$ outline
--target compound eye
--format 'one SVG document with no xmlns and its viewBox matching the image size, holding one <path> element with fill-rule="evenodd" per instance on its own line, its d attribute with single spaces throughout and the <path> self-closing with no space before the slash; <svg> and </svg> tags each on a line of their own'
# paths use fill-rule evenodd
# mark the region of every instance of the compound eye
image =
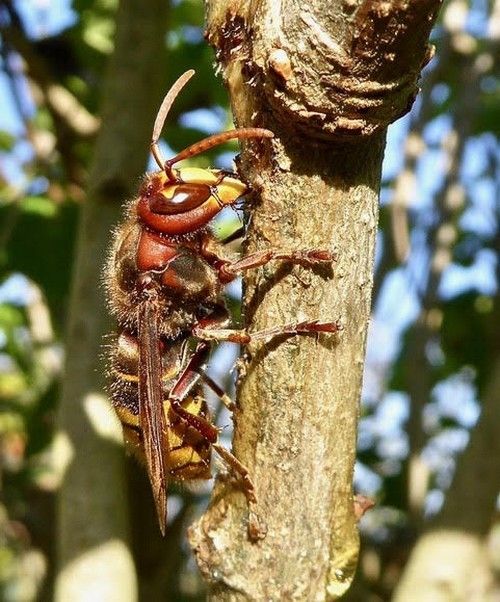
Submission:
<svg viewBox="0 0 500 602">
<path fill-rule="evenodd" d="M 150 211 L 156 214 L 165 215 L 180 214 L 197 208 L 207 201 L 210 197 L 212 193 L 210 186 L 200 183 L 183 183 L 171 185 L 174 189 L 172 197 L 166 197 L 163 193 L 159 192 L 153 195 L 149 202 L 149 207 Z"/>
</svg>

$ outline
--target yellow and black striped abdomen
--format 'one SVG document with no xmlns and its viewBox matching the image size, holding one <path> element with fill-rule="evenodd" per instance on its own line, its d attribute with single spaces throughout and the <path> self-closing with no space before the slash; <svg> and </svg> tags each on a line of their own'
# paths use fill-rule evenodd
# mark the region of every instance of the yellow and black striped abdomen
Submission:
<svg viewBox="0 0 500 602">
<path fill-rule="evenodd" d="M 210 478 L 210 443 L 171 409 L 168 397 L 171 388 L 183 366 L 183 343 L 172 342 L 162 351 L 162 369 L 163 407 L 166 416 L 168 449 L 156 451 L 162 453 L 170 477 L 176 480 L 205 479 Z M 131 334 L 122 332 L 118 338 L 111 354 L 111 381 L 110 394 L 115 411 L 122 425 L 126 448 L 142 462 L 145 460 L 142 433 L 139 420 L 138 369 L 139 353 L 137 339 Z M 181 403 L 185 411 L 208 420 L 209 416 L 206 402 L 201 394 L 201 387 L 197 386 Z"/>
</svg>

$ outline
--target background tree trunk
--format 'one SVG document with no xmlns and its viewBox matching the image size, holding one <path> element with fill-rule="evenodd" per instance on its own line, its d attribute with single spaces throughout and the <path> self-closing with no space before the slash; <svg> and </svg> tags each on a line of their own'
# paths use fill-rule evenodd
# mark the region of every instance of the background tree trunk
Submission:
<svg viewBox="0 0 500 602">
<path fill-rule="evenodd" d="M 492 525 L 500 487 L 500 439 L 498 435 L 498 426 L 500 422 L 500 355 L 492 360 L 492 371 L 482 399 L 482 413 L 472 433 L 468 447 L 458 460 L 456 472 L 441 512 L 416 544 L 394 597 L 396 602 L 433 600 L 437 602 L 481 600 L 488 600 L 493 584 L 492 573 L 485 539 Z M 491 334 L 494 346 L 498 347 L 499 333 L 496 327 Z M 497 295 L 495 315 L 499 313 L 499 299 Z"/>
<path fill-rule="evenodd" d="M 105 83 L 102 114 L 102 126 L 97 141 L 93 166 L 89 178 L 88 195 L 82 212 L 67 334 L 66 368 L 59 419 L 59 462 L 68 461 L 60 495 L 59 514 L 59 571 L 56 586 L 56 599 L 62 602 L 82 600 L 129 601 L 136 599 L 135 569 L 127 544 L 128 535 L 125 482 L 122 462 L 121 435 L 103 391 L 105 377 L 102 356 L 103 336 L 111 327 L 106 312 L 101 281 L 102 265 L 107 252 L 111 229 L 118 219 L 120 206 L 136 188 L 139 176 L 144 169 L 154 116 L 164 88 L 165 69 L 162 61 L 168 4 L 165 0 L 155 0 L 145 4 L 137 0 L 123 0 L 119 5 L 114 51 Z"/>
<path fill-rule="evenodd" d="M 356 447 L 356 430 L 366 336 L 370 308 L 380 172 L 386 126 L 411 107 L 421 66 L 428 55 L 427 38 L 440 1 L 392 2 L 348 2 L 316 0 L 303 9 L 297 2 L 263 0 L 250 3 L 208 3 L 208 36 L 223 67 L 237 126 L 266 126 L 276 134 L 270 153 L 267 145 L 246 145 L 241 157 L 241 169 L 254 191 L 247 245 L 248 252 L 266 248 L 300 249 L 324 248 L 338 251 L 338 261 L 331 270 L 273 264 L 249 275 L 245 283 L 245 316 L 252 330 L 306 319 L 341 320 L 344 330 L 337 336 L 304 337 L 249 346 L 243 365 L 238 408 L 235 418 L 234 452 L 250 469 L 259 501 L 255 515 L 248 515 L 244 497 L 220 482 L 208 512 L 189 533 L 200 568 L 211 585 L 211 600 L 322 600 L 338 598 L 351 584 L 357 561 L 358 537 L 353 505 L 352 478 Z"/>
</svg>

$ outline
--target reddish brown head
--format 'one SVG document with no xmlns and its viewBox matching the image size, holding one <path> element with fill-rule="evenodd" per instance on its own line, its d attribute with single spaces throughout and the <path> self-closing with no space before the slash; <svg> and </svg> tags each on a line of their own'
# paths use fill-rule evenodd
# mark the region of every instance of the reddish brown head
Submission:
<svg viewBox="0 0 500 602">
<path fill-rule="evenodd" d="M 224 206 L 232 204 L 247 191 L 246 185 L 236 178 L 217 170 L 193 168 L 172 169 L 174 165 L 182 160 L 199 154 L 231 139 L 266 138 L 274 137 L 271 131 L 260 128 L 248 128 L 225 132 L 211 136 L 188 147 L 167 161 L 163 161 L 158 146 L 159 137 L 169 110 L 178 93 L 194 74 L 193 69 L 182 75 L 174 84 L 163 101 L 155 121 L 151 146 L 152 153 L 162 171 L 151 176 L 141 191 L 141 195 L 137 205 L 137 214 L 140 221 L 155 231 L 172 236 L 181 235 L 193 232 L 205 226 L 221 211 Z"/>
<path fill-rule="evenodd" d="M 195 231 L 209 223 L 226 205 L 231 205 L 246 192 L 247 188 L 245 184 L 236 178 L 228 176 L 221 177 L 220 172 L 196 168 L 185 168 L 177 171 L 179 180 L 172 183 L 164 172 L 155 173 L 143 188 L 141 196 L 137 205 L 137 213 L 139 220 L 152 229 L 167 235 L 180 235 Z"/>
</svg>

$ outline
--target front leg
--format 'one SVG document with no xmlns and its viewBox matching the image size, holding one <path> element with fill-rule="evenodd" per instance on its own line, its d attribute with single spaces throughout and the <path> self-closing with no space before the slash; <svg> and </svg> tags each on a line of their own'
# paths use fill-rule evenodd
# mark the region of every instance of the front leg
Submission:
<svg viewBox="0 0 500 602">
<path fill-rule="evenodd" d="M 245 329 L 226 329 L 195 325 L 192 331 L 193 336 L 204 341 L 216 341 L 220 342 L 225 341 L 241 344 L 247 344 L 254 341 L 274 338 L 278 336 L 289 335 L 291 336 L 315 333 L 336 333 L 343 328 L 339 321 L 329 322 L 321 322 L 318 320 L 297 322 L 250 333 Z"/>
<path fill-rule="evenodd" d="M 210 242 L 208 239 L 202 246 L 201 253 L 206 260 L 218 271 L 220 281 L 225 284 L 231 282 L 242 273 L 247 270 L 256 268 L 264 265 L 274 260 L 279 260 L 296 264 L 311 266 L 319 264 L 326 264 L 334 262 L 337 258 L 337 254 L 328 250 L 320 249 L 315 249 L 292 251 L 287 251 L 280 249 L 271 249 L 254 252 L 235 261 L 230 261 L 219 256 L 216 251 L 210 247 Z"/>
<path fill-rule="evenodd" d="M 244 271 L 262 266 L 273 260 L 281 260 L 295 264 L 308 265 L 314 265 L 324 263 L 331 263 L 336 260 L 336 254 L 326 250 L 317 249 L 286 252 L 278 249 L 271 249 L 263 251 L 258 251 L 250 254 L 234 262 L 224 262 L 218 267 L 220 280 L 225 283 L 233 280 Z"/>
</svg>

